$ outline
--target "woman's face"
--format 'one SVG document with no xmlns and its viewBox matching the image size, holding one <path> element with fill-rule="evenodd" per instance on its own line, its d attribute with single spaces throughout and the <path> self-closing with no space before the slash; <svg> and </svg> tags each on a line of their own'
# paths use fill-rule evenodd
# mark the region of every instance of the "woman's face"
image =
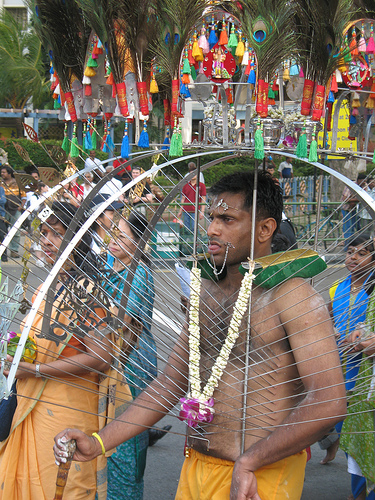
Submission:
<svg viewBox="0 0 375 500">
<path fill-rule="evenodd" d="M 122 262 L 127 263 L 130 261 L 134 254 L 136 247 L 133 234 L 128 223 L 121 219 L 119 223 L 118 228 L 115 232 L 115 236 L 113 233 L 108 247 L 111 254 L 117 259 Z"/>
<path fill-rule="evenodd" d="M 372 252 L 363 244 L 355 246 L 349 246 L 347 251 L 345 260 L 345 264 L 348 270 L 351 274 L 358 275 L 362 275 L 367 273 L 371 271 L 374 266 L 374 263 L 372 259 Z"/>
<path fill-rule="evenodd" d="M 66 231 L 65 227 L 59 222 L 57 222 L 50 226 L 47 222 L 42 224 L 41 231 L 40 242 L 43 253 L 44 253 L 47 264 L 53 264 L 55 261 L 57 253 L 61 245 L 61 243 Z"/>
</svg>

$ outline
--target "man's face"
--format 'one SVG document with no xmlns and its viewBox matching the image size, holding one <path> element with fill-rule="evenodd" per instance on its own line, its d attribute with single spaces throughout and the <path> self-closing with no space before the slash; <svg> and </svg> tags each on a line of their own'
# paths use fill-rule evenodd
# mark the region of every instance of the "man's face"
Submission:
<svg viewBox="0 0 375 500">
<path fill-rule="evenodd" d="M 39 179 L 39 174 L 36 172 L 32 172 L 31 175 L 34 179 L 38 181 Z"/>
<path fill-rule="evenodd" d="M 8 173 L 6 169 L 1 169 L 1 176 L 4 181 L 9 180 L 10 176 L 10 174 Z"/>
<path fill-rule="evenodd" d="M 210 223 L 207 232 L 209 242 L 208 247 L 208 251 L 211 255 L 211 260 L 214 260 L 217 266 L 224 265 L 226 252 L 228 247 L 227 259 L 226 261 L 228 266 L 234 265 L 238 266 L 241 262 L 246 261 L 250 254 L 251 224 L 251 213 L 243 208 L 244 200 L 244 194 L 223 193 L 213 199 L 210 211 Z"/>
<path fill-rule="evenodd" d="M 197 176 L 195 176 L 191 179 L 190 183 L 191 181 L 191 184 L 195 185 L 197 181 Z"/>
<path fill-rule="evenodd" d="M 137 178 L 140 174 L 140 170 L 138 169 L 133 169 L 132 172 L 132 177 L 133 179 Z"/>
<path fill-rule="evenodd" d="M 363 244 L 361 244 L 356 247 L 352 245 L 349 246 L 346 255 L 345 260 L 345 264 L 347 268 L 350 273 L 358 275 L 365 274 L 371 270 L 374 266 L 374 263 L 372 259 L 372 252 Z"/>
<path fill-rule="evenodd" d="M 95 151 L 93 150 L 91 150 L 89 154 L 89 155 L 92 160 L 95 159 Z"/>
</svg>

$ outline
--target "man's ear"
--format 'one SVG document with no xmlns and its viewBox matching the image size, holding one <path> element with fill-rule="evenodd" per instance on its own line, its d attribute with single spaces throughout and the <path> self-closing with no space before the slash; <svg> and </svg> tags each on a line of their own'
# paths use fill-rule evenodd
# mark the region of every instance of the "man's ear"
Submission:
<svg viewBox="0 0 375 500">
<path fill-rule="evenodd" d="M 273 235 L 277 227 L 277 224 L 274 218 L 267 218 L 259 221 L 257 227 L 257 234 L 259 243 L 265 243 L 269 240 L 272 240 Z"/>
</svg>

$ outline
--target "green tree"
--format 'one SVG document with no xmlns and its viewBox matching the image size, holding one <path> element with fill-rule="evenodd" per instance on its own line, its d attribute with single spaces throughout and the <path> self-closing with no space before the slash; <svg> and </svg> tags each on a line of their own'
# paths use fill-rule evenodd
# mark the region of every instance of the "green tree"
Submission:
<svg viewBox="0 0 375 500">
<path fill-rule="evenodd" d="M 13 16 L 4 9 L 0 13 L 0 106 L 23 109 L 30 99 L 32 101 L 34 108 L 41 107 L 48 97 L 49 93 L 46 75 L 46 67 L 44 59 L 45 56 L 39 39 L 33 30 L 27 29 L 21 24 L 16 21 Z"/>
</svg>

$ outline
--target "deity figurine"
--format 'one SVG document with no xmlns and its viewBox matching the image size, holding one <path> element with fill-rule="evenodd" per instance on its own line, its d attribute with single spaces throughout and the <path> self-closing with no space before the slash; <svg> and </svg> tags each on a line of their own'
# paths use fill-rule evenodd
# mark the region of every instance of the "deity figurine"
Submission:
<svg viewBox="0 0 375 500">
<path fill-rule="evenodd" d="M 230 76 L 228 72 L 224 66 L 224 62 L 226 58 L 226 55 L 220 46 L 214 49 L 213 57 L 212 72 L 212 77 L 215 78 L 230 78 Z"/>
</svg>

